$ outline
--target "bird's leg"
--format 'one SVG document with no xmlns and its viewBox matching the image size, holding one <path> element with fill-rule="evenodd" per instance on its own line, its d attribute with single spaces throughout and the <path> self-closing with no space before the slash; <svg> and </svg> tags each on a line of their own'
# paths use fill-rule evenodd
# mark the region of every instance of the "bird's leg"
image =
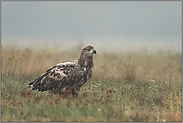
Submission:
<svg viewBox="0 0 183 123">
<path fill-rule="evenodd" d="M 59 95 L 62 95 L 63 93 L 64 92 L 59 92 Z"/>
<path fill-rule="evenodd" d="M 78 94 L 75 89 L 72 89 L 72 93 L 73 97 L 76 95 L 77 98 Z"/>
</svg>

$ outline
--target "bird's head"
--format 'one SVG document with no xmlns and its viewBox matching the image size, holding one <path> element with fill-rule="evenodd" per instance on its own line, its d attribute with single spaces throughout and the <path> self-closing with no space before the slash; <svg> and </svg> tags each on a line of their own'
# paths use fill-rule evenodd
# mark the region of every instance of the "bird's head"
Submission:
<svg viewBox="0 0 183 123">
<path fill-rule="evenodd" d="M 89 45 L 85 47 L 84 47 L 81 52 L 80 57 L 78 61 L 81 66 L 87 66 L 92 67 L 94 65 L 93 62 L 93 55 L 97 53 L 93 46 Z"/>
<path fill-rule="evenodd" d="M 95 54 L 97 54 L 97 53 L 93 46 L 89 45 L 85 47 L 82 49 L 82 54 L 86 56 L 84 57 L 91 57 Z"/>
</svg>

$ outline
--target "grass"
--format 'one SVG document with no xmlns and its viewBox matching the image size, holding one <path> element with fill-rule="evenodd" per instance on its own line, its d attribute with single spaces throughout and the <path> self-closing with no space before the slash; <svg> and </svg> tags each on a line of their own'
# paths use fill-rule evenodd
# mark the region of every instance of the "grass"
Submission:
<svg viewBox="0 0 183 123">
<path fill-rule="evenodd" d="M 2 65 L 1 74 L 1 121 L 85 121 L 89 122 L 104 121 L 132 122 L 139 121 L 147 122 L 148 121 L 154 122 L 159 121 L 159 122 L 166 121 L 170 122 L 182 121 L 182 76 L 181 53 L 165 52 L 162 51 L 152 52 L 149 56 L 145 50 L 137 52 L 129 52 L 125 53 L 119 52 L 108 52 L 102 51 L 93 57 L 95 65 L 93 69 L 93 74 L 91 78 L 81 89 L 79 97 L 77 98 L 70 96 L 66 98 L 46 92 L 32 91 L 28 88 L 28 83 L 39 76 L 54 65 L 58 63 L 74 59 L 78 59 L 82 45 L 77 46 L 71 50 L 60 51 L 58 46 L 40 48 L 36 45 L 34 48 L 28 47 L 19 47 L 12 45 L 9 45 L 2 47 L 1 60 Z"/>
</svg>

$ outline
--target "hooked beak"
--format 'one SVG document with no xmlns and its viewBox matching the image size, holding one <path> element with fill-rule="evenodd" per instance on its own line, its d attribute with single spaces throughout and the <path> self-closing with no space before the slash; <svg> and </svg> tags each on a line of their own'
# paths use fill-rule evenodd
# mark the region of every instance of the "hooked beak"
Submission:
<svg viewBox="0 0 183 123">
<path fill-rule="evenodd" d="M 92 55 L 97 54 L 97 53 L 95 49 L 90 50 L 87 54 L 89 55 Z"/>
<path fill-rule="evenodd" d="M 95 49 L 93 49 L 93 54 L 97 54 L 97 53 Z"/>
</svg>

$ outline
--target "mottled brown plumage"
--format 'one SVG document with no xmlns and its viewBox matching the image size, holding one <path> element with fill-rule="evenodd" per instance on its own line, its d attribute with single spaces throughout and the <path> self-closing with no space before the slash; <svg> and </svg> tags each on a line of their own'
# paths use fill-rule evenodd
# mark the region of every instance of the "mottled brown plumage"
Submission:
<svg viewBox="0 0 183 123">
<path fill-rule="evenodd" d="M 64 91 L 68 90 L 72 90 L 72 94 L 74 95 L 78 93 L 75 92 L 75 89 L 78 90 L 84 85 L 91 76 L 92 74 L 92 67 L 94 66 L 93 59 L 93 55 L 96 54 L 96 51 L 93 46 L 89 45 L 89 46 L 84 47 L 81 52 L 79 60 L 73 60 L 68 62 L 60 63 L 49 69 L 43 74 L 39 77 L 30 83 L 29 82 L 29 87 L 33 87 L 32 90 L 46 91 L 49 90 L 54 93 L 57 94 L 63 94 Z M 74 89 L 73 89 L 74 87 L 76 88 Z"/>
</svg>

